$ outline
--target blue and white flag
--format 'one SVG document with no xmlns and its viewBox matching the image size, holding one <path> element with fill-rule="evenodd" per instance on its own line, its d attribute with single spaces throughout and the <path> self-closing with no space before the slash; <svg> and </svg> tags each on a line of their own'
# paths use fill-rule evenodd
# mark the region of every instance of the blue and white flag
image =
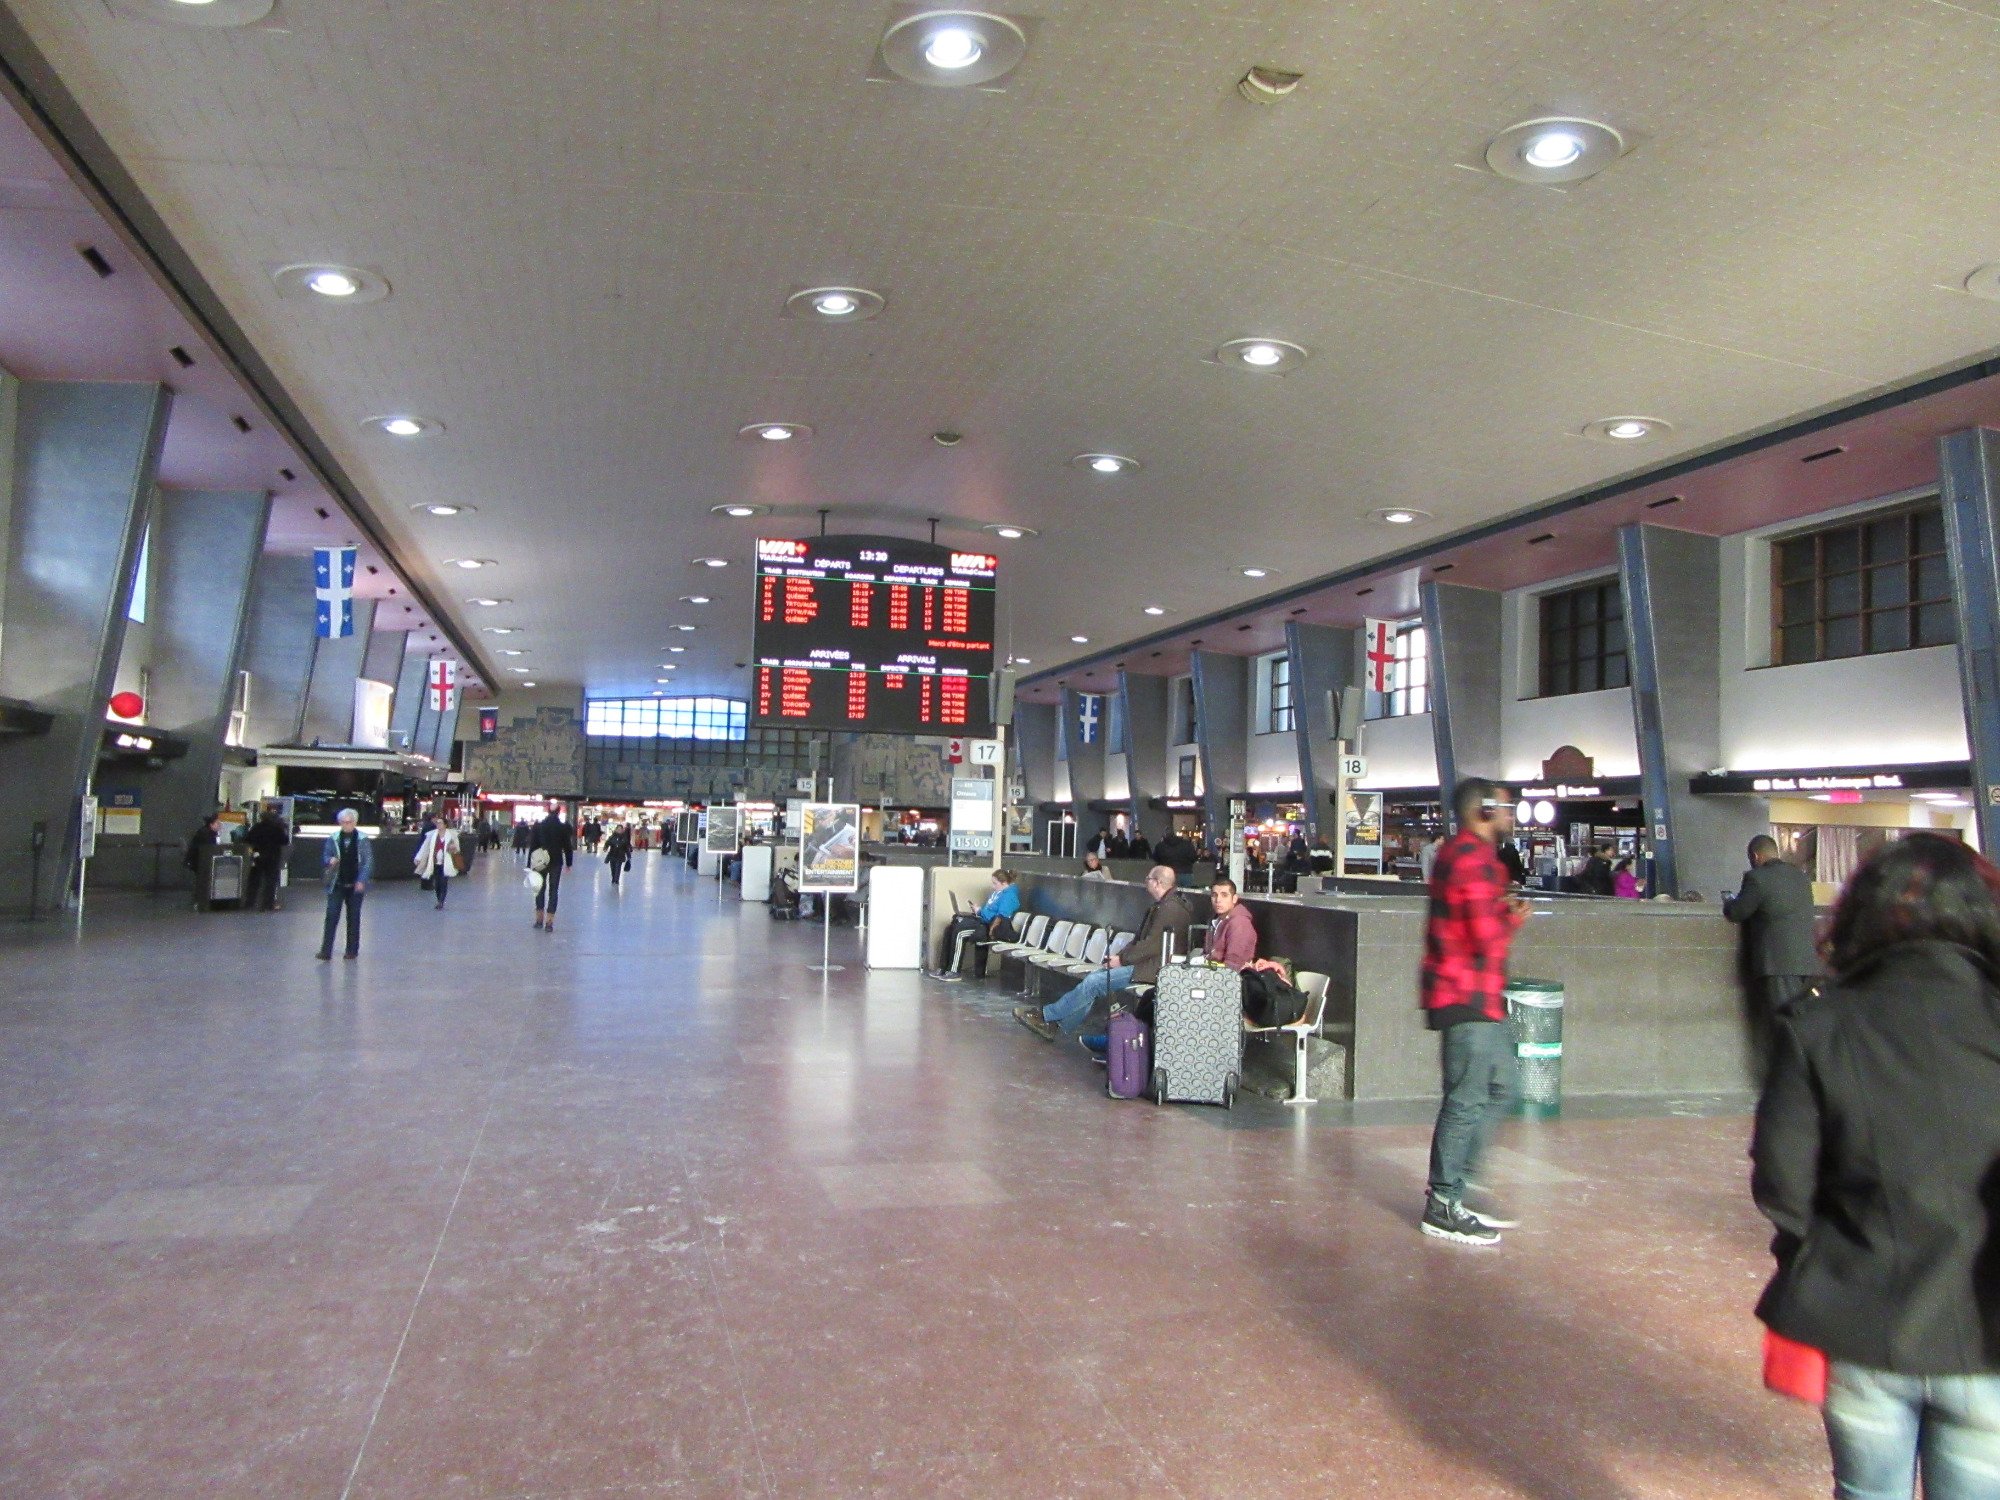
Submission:
<svg viewBox="0 0 2000 1500">
<path fill-rule="evenodd" d="M 321 638 L 343 638 L 354 634 L 353 592 L 358 549 L 354 547 L 315 548 L 316 634 Z"/>
<path fill-rule="evenodd" d="M 1078 719 L 1079 742 L 1083 745 L 1094 745 L 1098 739 L 1103 696 L 1098 694 L 1080 694 L 1079 698 Z"/>
</svg>

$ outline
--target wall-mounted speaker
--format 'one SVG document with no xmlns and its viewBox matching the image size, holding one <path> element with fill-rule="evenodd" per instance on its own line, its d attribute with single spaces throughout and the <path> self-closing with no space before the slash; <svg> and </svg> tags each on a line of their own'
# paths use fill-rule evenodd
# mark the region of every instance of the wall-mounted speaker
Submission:
<svg viewBox="0 0 2000 1500">
<path fill-rule="evenodd" d="M 1010 665 L 1003 665 L 997 669 L 989 681 L 991 716 L 996 725 L 1010 725 L 1014 715 L 1017 669 Z"/>
</svg>

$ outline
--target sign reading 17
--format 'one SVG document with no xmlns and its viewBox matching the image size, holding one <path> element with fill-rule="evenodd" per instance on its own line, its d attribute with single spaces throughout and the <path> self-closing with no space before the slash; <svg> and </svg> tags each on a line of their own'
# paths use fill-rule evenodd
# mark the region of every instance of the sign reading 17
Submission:
<svg viewBox="0 0 2000 1500">
<path fill-rule="evenodd" d="M 889 558 L 887 552 L 874 550 L 862 549 L 858 554 L 860 561 L 871 562 L 887 562 Z"/>
</svg>

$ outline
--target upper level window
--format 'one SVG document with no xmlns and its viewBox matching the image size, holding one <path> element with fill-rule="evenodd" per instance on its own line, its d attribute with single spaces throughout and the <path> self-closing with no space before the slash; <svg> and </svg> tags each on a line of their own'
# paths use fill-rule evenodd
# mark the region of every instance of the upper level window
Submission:
<svg viewBox="0 0 2000 1500">
<path fill-rule="evenodd" d="M 1783 539 L 1773 545 L 1774 663 L 1794 664 L 1955 643 L 1956 630 L 1941 508 L 1935 503 L 1927 503 Z"/>
<path fill-rule="evenodd" d="M 1420 621 L 1406 621 L 1395 628 L 1392 640 L 1393 659 L 1389 669 L 1389 690 L 1383 698 L 1383 717 L 1398 717 L 1423 714 L 1430 712 L 1427 633 Z"/>
<path fill-rule="evenodd" d="M 149 606 L 151 561 L 150 556 L 150 524 L 142 534 L 140 551 L 135 570 L 128 607 L 128 621 L 141 624 L 146 623 Z"/>
<path fill-rule="evenodd" d="M 707 740 L 744 740 L 747 732 L 747 703 L 741 700 L 701 697 L 645 698 L 631 699 L 592 699 L 586 704 L 586 736 Z"/>
<path fill-rule="evenodd" d="M 1621 584 L 1614 578 L 1543 596 L 1540 601 L 1540 695 L 1555 696 L 1623 687 L 1629 684 L 1626 635 Z"/>
<path fill-rule="evenodd" d="M 1266 733 L 1290 733 L 1294 726 L 1293 696 L 1290 657 L 1288 653 L 1279 653 L 1266 659 Z"/>
</svg>

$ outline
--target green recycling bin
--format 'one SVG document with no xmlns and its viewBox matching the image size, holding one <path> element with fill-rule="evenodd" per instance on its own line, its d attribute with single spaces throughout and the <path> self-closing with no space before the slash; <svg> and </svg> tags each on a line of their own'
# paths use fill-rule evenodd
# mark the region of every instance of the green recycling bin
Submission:
<svg viewBox="0 0 2000 1500">
<path fill-rule="evenodd" d="M 1504 991 L 1514 1031 L 1517 1060 L 1517 1092 L 1513 1113 L 1526 1118 L 1541 1119 L 1557 1117 L 1561 1110 L 1564 989 L 1559 982 L 1523 978 L 1509 980 Z"/>
</svg>

